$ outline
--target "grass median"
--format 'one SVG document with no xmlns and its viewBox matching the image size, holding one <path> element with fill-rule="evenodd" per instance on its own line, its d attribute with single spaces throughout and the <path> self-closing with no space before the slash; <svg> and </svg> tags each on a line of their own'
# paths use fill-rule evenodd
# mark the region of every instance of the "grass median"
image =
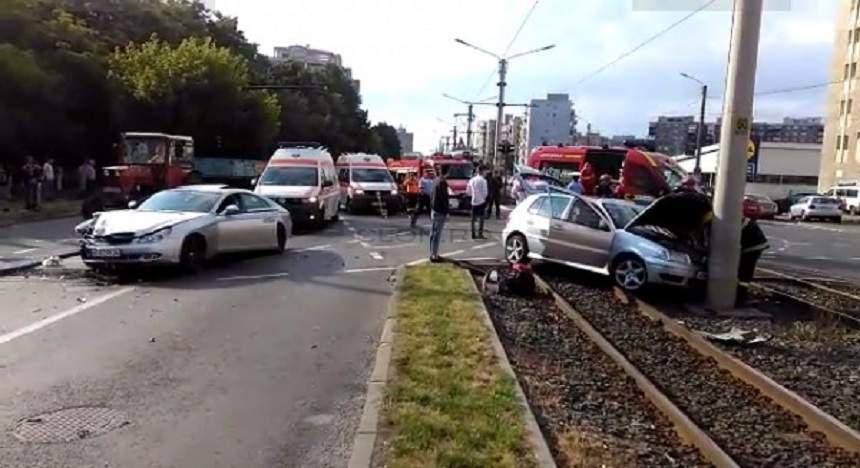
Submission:
<svg viewBox="0 0 860 468">
<path fill-rule="evenodd" d="M 384 461 L 378 466 L 401 467 L 526 467 L 534 465 L 512 379 L 498 367 L 486 330 L 478 313 L 482 301 L 471 287 L 469 273 L 451 266 L 428 265 L 408 268 L 405 273 L 397 306 L 397 332 L 394 346 L 393 377 L 389 384 L 383 409 Z"/>
</svg>

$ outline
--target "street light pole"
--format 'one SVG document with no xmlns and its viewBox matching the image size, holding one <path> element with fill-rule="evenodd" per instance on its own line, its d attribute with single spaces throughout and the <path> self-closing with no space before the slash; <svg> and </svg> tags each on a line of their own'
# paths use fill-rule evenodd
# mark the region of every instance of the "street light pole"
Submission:
<svg viewBox="0 0 860 468">
<path fill-rule="evenodd" d="M 754 89 L 763 0 L 734 0 L 733 22 L 720 143 L 719 165 L 716 179 L 714 199 L 714 219 L 711 226 L 707 297 L 708 306 L 714 310 L 722 310 L 734 307 L 737 293 L 742 213 L 742 201 L 745 189 L 747 164 L 747 146 L 751 127 Z"/>
<path fill-rule="evenodd" d="M 686 73 L 681 72 L 680 75 L 685 78 L 695 81 L 701 85 L 702 94 L 700 110 L 699 122 L 697 128 L 697 133 L 694 175 L 698 181 L 700 180 L 701 174 L 701 154 L 703 143 L 703 134 L 705 126 L 705 109 L 707 97 L 707 85 L 700 80 Z"/>
</svg>

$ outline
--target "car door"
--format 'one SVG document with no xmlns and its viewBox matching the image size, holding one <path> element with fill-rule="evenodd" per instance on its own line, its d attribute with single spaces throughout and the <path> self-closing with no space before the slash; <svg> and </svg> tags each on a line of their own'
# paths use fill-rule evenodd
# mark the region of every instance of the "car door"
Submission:
<svg viewBox="0 0 860 468">
<path fill-rule="evenodd" d="M 790 207 L 790 216 L 795 217 L 801 215 L 802 211 L 805 206 L 808 199 L 807 197 L 802 197 L 804 198 L 799 199 L 795 204 Z"/>
<path fill-rule="evenodd" d="M 530 252 L 541 256 L 545 256 L 547 251 L 551 208 L 547 197 L 538 197 L 527 210 L 527 214 L 522 229 L 527 239 Z"/>
<path fill-rule="evenodd" d="M 227 252 L 234 252 L 242 249 L 242 238 L 243 220 L 241 217 L 241 203 L 237 194 L 230 194 L 220 202 L 216 211 L 217 219 L 217 249 L 218 253 Z M 238 207 L 239 211 L 234 214 L 226 214 L 225 211 L 230 205 Z"/>
<path fill-rule="evenodd" d="M 249 249 L 260 249 L 271 248 L 277 245 L 277 225 L 275 213 L 275 209 L 265 200 L 255 195 L 247 193 L 241 193 L 239 195 L 243 212 L 242 216 L 246 218 L 245 231 L 243 231 L 242 236 L 245 240 L 242 244 Z"/>
<path fill-rule="evenodd" d="M 607 266 L 613 234 L 606 220 L 583 198 L 575 197 L 565 213 L 563 219 L 553 219 L 550 228 L 550 235 L 553 245 L 557 245 L 563 259 L 569 262 L 596 269 L 603 269 Z"/>
</svg>

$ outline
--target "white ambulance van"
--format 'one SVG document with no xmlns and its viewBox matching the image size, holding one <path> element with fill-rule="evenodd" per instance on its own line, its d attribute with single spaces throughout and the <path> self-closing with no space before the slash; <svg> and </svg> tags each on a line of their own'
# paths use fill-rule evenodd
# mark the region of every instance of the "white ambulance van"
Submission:
<svg viewBox="0 0 860 468">
<path fill-rule="evenodd" d="M 340 198 L 342 206 L 351 213 L 370 210 L 388 213 L 394 213 L 402 209 L 403 201 L 396 183 L 383 159 L 375 154 L 352 153 L 340 156 L 337 161 L 338 178 L 340 183 Z"/>
<path fill-rule="evenodd" d="M 326 149 L 321 147 L 281 147 L 274 152 L 256 183 L 254 191 L 271 199 L 284 207 L 290 212 L 294 223 L 309 223 L 322 225 L 326 220 L 338 220 L 339 200 L 339 191 L 334 163 L 332 157 Z"/>
</svg>

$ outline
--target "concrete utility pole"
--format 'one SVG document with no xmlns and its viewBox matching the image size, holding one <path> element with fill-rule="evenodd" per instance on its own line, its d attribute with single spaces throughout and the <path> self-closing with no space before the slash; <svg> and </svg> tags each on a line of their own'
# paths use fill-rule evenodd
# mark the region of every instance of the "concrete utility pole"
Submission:
<svg viewBox="0 0 860 468">
<path fill-rule="evenodd" d="M 507 63 L 507 59 L 499 59 L 499 83 L 498 81 L 499 92 L 497 106 L 497 115 L 495 131 L 495 143 L 493 150 L 493 156 L 491 164 L 492 168 L 498 168 L 499 158 L 499 153 L 498 148 L 502 140 L 502 129 L 504 114 L 504 96 L 506 84 Z"/>
<path fill-rule="evenodd" d="M 450 95 L 446 93 L 442 93 L 442 96 L 447 98 L 467 105 L 467 113 L 460 113 L 454 114 L 455 118 L 458 117 L 463 116 L 467 117 L 467 140 L 466 145 L 469 150 L 472 150 L 472 125 L 475 119 L 474 110 L 474 105 L 484 105 L 493 106 L 496 104 L 485 102 L 473 102 L 464 100 Z"/>
<path fill-rule="evenodd" d="M 716 180 L 714 199 L 714 219 L 711 229 L 707 297 L 708 306 L 714 310 L 724 310 L 734 307 L 737 293 L 737 276 L 740 257 L 740 239 L 743 199 L 747 166 L 747 148 L 751 126 L 755 77 L 763 0 L 735 0 L 727 78 L 720 143 L 719 164 Z"/>
</svg>

